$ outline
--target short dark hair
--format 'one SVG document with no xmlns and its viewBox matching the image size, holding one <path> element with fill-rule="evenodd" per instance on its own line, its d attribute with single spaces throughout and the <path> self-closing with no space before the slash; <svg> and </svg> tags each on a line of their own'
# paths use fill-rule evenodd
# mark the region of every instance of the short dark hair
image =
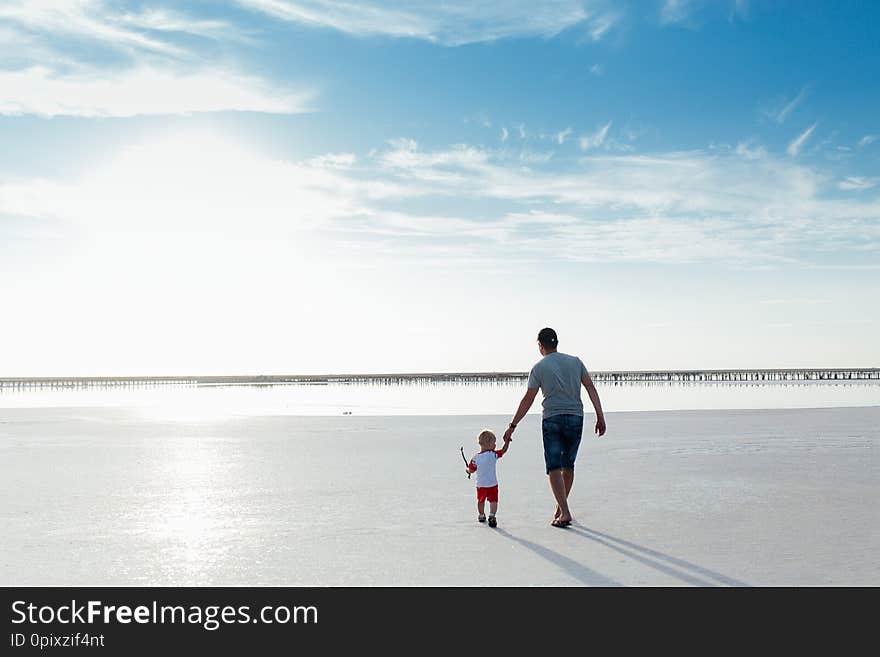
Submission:
<svg viewBox="0 0 880 657">
<path fill-rule="evenodd" d="M 558 338 L 554 329 L 546 327 L 539 332 L 537 339 L 545 348 L 556 348 L 558 343 Z"/>
</svg>

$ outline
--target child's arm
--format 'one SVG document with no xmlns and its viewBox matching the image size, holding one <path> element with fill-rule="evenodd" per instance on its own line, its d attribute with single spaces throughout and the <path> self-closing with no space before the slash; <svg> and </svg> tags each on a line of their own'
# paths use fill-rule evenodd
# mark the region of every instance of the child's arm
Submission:
<svg viewBox="0 0 880 657">
<path fill-rule="evenodd" d="M 477 470 L 477 466 L 472 458 L 468 465 L 467 471 L 468 475 L 469 475 Z"/>
<path fill-rule="evenodd" d="M 504 441 L 504 445 L 502 449 L 498 450 L 496 450 L 496 454 L 499 458 L 503 456 L 507 451 L 511 442 L 511 438 L 506 438 Z"/>
</svg>

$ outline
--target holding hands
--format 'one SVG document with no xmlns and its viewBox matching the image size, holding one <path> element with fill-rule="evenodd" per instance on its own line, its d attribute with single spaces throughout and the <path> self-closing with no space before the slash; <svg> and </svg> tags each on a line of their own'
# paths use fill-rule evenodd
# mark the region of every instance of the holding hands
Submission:
<svg viewBox="0 0 880 657">
<path fill-rule="evenodd" d="M 511 424 L 504 433 L 503 437 L 504 443 L 508 443 L 512 441 L 512 435 L 516 425 Z"/>
</svg>

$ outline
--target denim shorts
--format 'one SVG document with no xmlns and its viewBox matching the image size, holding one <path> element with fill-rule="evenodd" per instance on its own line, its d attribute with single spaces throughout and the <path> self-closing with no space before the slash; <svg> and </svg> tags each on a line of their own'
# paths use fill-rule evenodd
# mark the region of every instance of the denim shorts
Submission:
<svg viewBox="0 0 880 657">
<path fill-rule="evenodd" d="M 574 470 L 574 465 L 582 435 L 583 427 L 583 416 L 568 414 L 560 414 L 543 419 L 542 427 L 544 454 L 546 469 L 548 474 L 553 470 L 564 468 Z"/>
</svg>

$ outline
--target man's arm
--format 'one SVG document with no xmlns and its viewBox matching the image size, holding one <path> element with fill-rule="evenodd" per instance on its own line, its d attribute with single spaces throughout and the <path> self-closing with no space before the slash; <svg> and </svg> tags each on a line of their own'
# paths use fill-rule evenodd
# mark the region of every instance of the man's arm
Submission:
<svg viewBox="0 0 880 657">
<path fill-rule="evenodd" d="M 582 383 L 586 389 L 595 411 L 597 420 L 595 428 L 595 432 L 600 436 L 605 435 L 606 427 L 604 415 L 598 393 L 591 378 L 588 373 L 584 373 L 581 378 Z"/>
<path fill-rule="evenodd" d="M 504 441 L 507 442 L 512 440 L 512 434 L 518 423 L 527 413 L 533 403 L 539 389 L 540 388 L 528 388 L 520 403 L 518 408 L 511 422 L 503 437 Z"/>
</svg>

